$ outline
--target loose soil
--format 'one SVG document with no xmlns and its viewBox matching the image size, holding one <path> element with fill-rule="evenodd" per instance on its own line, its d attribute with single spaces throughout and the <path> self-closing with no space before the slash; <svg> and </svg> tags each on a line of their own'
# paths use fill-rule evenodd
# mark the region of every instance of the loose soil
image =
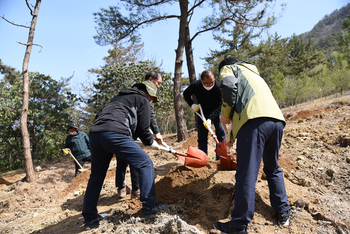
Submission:
<svg viewBox="0 0 350 234">
<path fill-rule="evenodd" d="M 0 233 L 199 233 L 210 234 L 221 233 L 212 228 L 215 220 L 228 221 L 233 207 L 235 170 L 221 171 L 219 162 L 215 160 L 215 142 L 209 135 L 209 164 L 201 168 L 188 168 L 180 164 L 179 160 L 171 154 L 161 151 L 145 149 L 154 162 L 156 182 L 157 203 L 169 205 L 150 220 L 141 219 L 141 202 L 137 199 L 131 199 L 129 195 L 122 199 L 118 198 L 114 180 L 116 160 L 112 160 L 103 187 L 98 205 L 99 213 L 108 215 L 95 230 L 84 231 L 81 213 L 84 194 L 90 173 L 90 164 L 86 165 L 83 173 L 75 177 L 73 159 L 65 158 L 60 162 L 49 164 L 36 165 L 37 181 L 30 183 L 24 182 L 25 173 L 21 171 L 12 171 L 5 174 L 0 178 Z M 287 108 L 282 110 L 287 122 L 280 152 L 280 165 L 284 172 L 288 200 L 292 207 L 292 219 L 289 227 L 281 227 L 277 225 L 269 200 L 269 188 L 261 169 L 256 186 L 255 215 L 248 228 L 248 233 L 304 233 L 350 233 L 350 95 L 339 95 Z M 197 147 L 197 135 L 195 131 L 190 131 L 190 138 L 183 142 L 176 142 L 176 135 L 165 136 L 165 142 L 177 151 L 187 153 L 188 146 Z M 126 184 L 131 185 L 130 173 L 127 173 Z"/>
</svg>

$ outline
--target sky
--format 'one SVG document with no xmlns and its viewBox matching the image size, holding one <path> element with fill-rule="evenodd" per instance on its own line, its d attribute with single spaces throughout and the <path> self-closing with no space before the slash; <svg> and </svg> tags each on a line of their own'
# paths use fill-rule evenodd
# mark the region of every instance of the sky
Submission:
<svg viewBox="0 0 350 234">
<path fill-rule="evenodd" d="M 110 46 L 100 46 L 96 44 L 93 38 L 96 33 L 93 13 L 98 12 L 102 8 L 107 8 L 119 3 L 115 0 L 42 0 L 37 21 L 34 39 L 34 43 L 43 46 L 42 50 L 37 46 L 33 46 L 29 63 L 29 71 L 38 72 L 50 76 L 58 81 L 61 77 L 67 78 L 74 75 L 69 85 L 74 91 L 79 91 L 80 84 L 89 82 L 95 78 L 87 71 L 92 68 L 99 68 L 104 65 L 103 57 L 107 56 Z M 350 0 L 277 0 L 275 11 L 278 12 L 280 3 L 287 3 L 286 8 L 278 23 L 268 30 L 269 35 L 277 34 L 284 38 L 310 31 L 323 17 L 348 4 Z M 155 60 L 161 67 L 162 71 L 174 73 L 175 50 L 177 46 L 179 21 L 174 19 L 155 24 L 140 31 L 144 45 L 144 59 Z M 22 70 L 25 47 L 17 42 L 27 43 L 29 30 L 22 27 L 17 27 L 0 18 L 0 58 L 3 64 Z M 0 0 L 0 15 L 14 23 L 29 26 L 32 18 L 24 0 Z M 210 54 L 210 49 L 219 49 L 220 47 L 212 38 L 212 32 L 206 32 L 193 41 L 195 68 L 197 74 L 204 70 L 204 60 L 200 59 Z M 208 9 L 202 9 L 198 13 L 199 17 L 203 17 Z M 186 77 L 187 68 L 185 62 L 182 69 Z M 35 5 L 35 0 L 28 0 L 30 4 Z M 193 24 L 196 25 L 196 18 L 194 18 Z M 178 7 L 175 3 L 172 7 Z"/>
</svg>

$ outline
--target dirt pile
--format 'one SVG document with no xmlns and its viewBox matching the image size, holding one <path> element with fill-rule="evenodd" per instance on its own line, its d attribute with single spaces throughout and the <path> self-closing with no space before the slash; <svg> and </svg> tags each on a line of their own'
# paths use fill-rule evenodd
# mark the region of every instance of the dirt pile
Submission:
<svg viewBox="0 0 350 234">
<path fill-rule="evenodd" d="M 74 178 L 74 163 L 68 158 L 65 162 L 49 165 L 42 165 L 38 172 L 38 180 L 30 184 L 21 181 L 25 175 L 22 171 L 8 173 L 0 178 L 0 233 L 212 233 L 219 233 L 211 228 L 215 220 L 229 221 L 233 203 L 235 171 L 221 171 L 219 164 L 215 159 L 215 142 L 210 137 L 209 146 L 209 155 L 210 163 L 205 167 L 193 169 L 182 166 L 177 158 L 166 152 L 145 149 L 153 161 L 155 166 L 157 203 L 168 204 L 166 208 L 151 220 L 146 221 L 141 218 L 141 202 L 137 199 L 130 199 L 129 195 L 122 199 L 118 198 L 114 183 L 115 171 L 115 159 L 112 160 L 101 194 L 98 208 L 100 212 L 108 215 L 97 230 L 84 231 L 81 211 L 85 191 L 90 172 L 88 163 L 85 172 Z M 280 155 L 280 164 L 284 172 L 288 199 L 292 207 L 292 219 L 289 227 L 280 227 L 276 225 L 274 214 L 269 202 L 269 192 L 267 183 L 261 169 L 256 186 L 256 210 L 254 218 L 248 229 L 248 233 L 350 233 L 350 188 L 349 184 L 350 178 L 350 96 L 335 98 L 284 109 L 283 112 L 287 120 Z M 185 142 L 176 142 L 176 136 L 165 136 L 166 143 L 179 152 L 186 152 L 189 146 L 197 147 L 196 132 L 191 132 L 191 137 Z M 131 185 L 130 173 L 127 173 L 126 184 Z"/>
</svg>

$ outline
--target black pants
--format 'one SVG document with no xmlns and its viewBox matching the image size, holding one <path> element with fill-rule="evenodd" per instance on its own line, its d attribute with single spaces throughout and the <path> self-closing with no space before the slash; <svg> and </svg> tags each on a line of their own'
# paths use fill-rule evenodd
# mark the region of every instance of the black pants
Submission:
<svg viewBox="0 0 350 234">
<path fill-rule="evenodd" d="M 86 162 L 91 162 L 91 156 L 88 157 L 81 160 L 77 160 L 81 166 L 82 168 Z M 76 176 L 82 172 L 82 170 L 78 164 L 77 165 L 76 161 L 74 161 L 75 165 L 75 176 Z"/>
</svg>

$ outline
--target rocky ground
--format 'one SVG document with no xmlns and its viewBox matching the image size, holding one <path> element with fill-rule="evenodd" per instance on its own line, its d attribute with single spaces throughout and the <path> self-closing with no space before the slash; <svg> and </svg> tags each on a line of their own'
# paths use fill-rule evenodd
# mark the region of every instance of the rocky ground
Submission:
<svg viewBox="0 0 350 234">
<path fill-rule="evenodd" d="M 25 175 L 22 171 L 7 172 L 0 179 L 0 233 L 174 233 L 221 233 L 211 228 L 215 220 L 229 221 L 233 202 L 235 170 L 222 171 L 214 155 L 215 143 L 210 136 L 209 156 L 210 162 L 206 167 L 194 169 L 184 167 L 176 157 L 166 152 L 145 149 L 155 163 L 157 202 L 170 205 L 150 220 L 142 220 L 141 215 L 141 202 L 137 199 L 130 199 L 130 194 L 119 200 L 114 184 L 115 168 L 115 159 L 112 160 L 101 194 L 98 211 L 108 215 L 98 228 L 90 231 L 84 231 L 81 213 L 82 204 L 91 166 L 86 164 L 84 173 L 74 178 L 74 165 L 72 159 L 67 158 L 58 163 L 41 165 L 36 168 L 38 179 L 32 183 L 22 182 Z M 280 164 L 284 171 L 288 200 L 292 206 L 292 219 L 289 227 L 280 227 L 276 223 L 272 208 L 269 203 L 269 192 L 267 183 L 261 171 L 256 186 L 256 210 L 254 218 L 248 228 L 248 233 L 350 233 L 350 95 L 339 95 L 283 109 L 287 121 L 280 153 Z M 164 141 L 177 151 L 186 153 L 189 146 L 197 147 L 196 132 L 192 131 L 190 138 L 184 142 L 176 142 L 176 135 L 166 136 Z M 126 182 L 130 186 L 130 172 Z"/>
</svg>

